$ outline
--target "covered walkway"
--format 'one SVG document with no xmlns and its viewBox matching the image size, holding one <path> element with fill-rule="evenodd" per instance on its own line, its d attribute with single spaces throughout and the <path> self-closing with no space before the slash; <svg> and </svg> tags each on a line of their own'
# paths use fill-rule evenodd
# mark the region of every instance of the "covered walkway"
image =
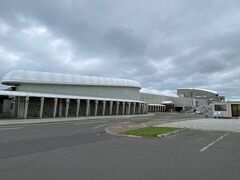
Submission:
<svg viewBox="0 0 240 180">
<path fill-rule="evenodd" d="M 143 114 L 147 113 L 147 105 L 143 101 L 139 101 L 123 99 L 97 98 L 97 97 L 74 96 L 58 94 L 38 93 L 15 91 L 0 91 L 0 97 L 6 100 L 0 101 L 1 105 L 0 106 L 3 111 L 5 106 L 11 106 L 8 113 L 10 117 L 23 118 L 45 118 L 68 117 L 93 116 L 120 115 L 126 115 Z"/>
</svg>

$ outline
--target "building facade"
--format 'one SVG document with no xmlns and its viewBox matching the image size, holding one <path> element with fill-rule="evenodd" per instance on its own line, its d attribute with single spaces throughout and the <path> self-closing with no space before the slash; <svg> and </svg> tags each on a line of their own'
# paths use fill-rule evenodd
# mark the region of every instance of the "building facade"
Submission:
<svg viewBox="0 0 240 180">
<path fill-rule="evenodd" d="M 177 91 L 179 96 L 166 96 L 147 90 L 141 90 L 141 86 L 137 81 L 122 79 L 97 77 L 74 75 L 55 73 L 17 70 L 8 73 L 4 76 L 1 83 L 10 87 L 6 90 L 0 91 L 0 118 L 4 118 L 8 117 L 15 118 L 44 118 L 67 117 L 92 116 L 120 115 L 143 114 L 150 112 L 159 112 L 186 111 L 197 107 L 201 105 L 205 105 L 211 102 L 222 101 L 225 97 L 219 97 L 217 93 L 195 89 L 178 89 Z"/>
<path fill-rule="evenodd" d="M 187 97 L 191 98 L 196 99 L 196 107 L 202 106 L 205 105 L 209 105 L 213 103 L 214 102 L 221 102 L 225 101 L 225 97 L 223 96 L 219 96 L 219 94 L 215 91 L 208 90 L 204 89 L 194 88 L 178 88 L 177 91 L 177 95 L 180 97 Z"/>
<path fill-rule="evenodd" d="M 2 116 L 7 115 L 19 118 L 36 118 L 67 117 L 111 115 L 121 115 L 140 114 L 147 113 L 147 104 L 140 100 L 140 91 L 141 87 L 139 83 L 131 80 L 108 78 L 83 76 L 53 73 L 29 71 L 23 71 L 19 70 L 10 72 L 3 77 L 2 84 L 11 86 L 13 90 L 11 91 L 1 91 L 0 94 L 1 112 Z"/>
<path fill-rule="evenodd" d="M 214 117 L 225 118 L 239 118 L 240 116 L 240 102 L 238 101 L 229 101 L 225 102 L 217 102 L 213 103 L 213 115 Z"/>
<path fill-rule="evenodd" d="M 157 93 L 152 92 L 149 90 L 148 90 L 145 89 L 140 92 L 141 100 L 147 103 L 150 110 L 152 107 L 153 106 L 157 106 L 155 105 L 163 106 L 163 110 L 169 112 L 176 111 L 180 112 L 181 111 L 186 111 L 192 109 L 194 106 L 195 99 L 187 97 L 178 97 L 162 95 Z"/>
</svg>

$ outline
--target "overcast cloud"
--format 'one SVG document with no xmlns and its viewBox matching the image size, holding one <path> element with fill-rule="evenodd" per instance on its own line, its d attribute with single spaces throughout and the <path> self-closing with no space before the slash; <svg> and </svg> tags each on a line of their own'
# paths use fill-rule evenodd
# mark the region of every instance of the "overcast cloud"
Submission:
<svg viewBox="0 0 240 180">
<path fill-rule="evenodd" d="M 160 90 L 163 94 L 170 94 L 175 93 L 178 87 L 195 87 L 215 90 L 231 99 L 240 99 L 240 20 L 240 0 L 202 0 L 198 1 L 186 0 L 78 0 L 0 0 L 0 79 L 7 72 L 14 69 L 37 70 L 44 71 L 123 78 L 138 80 L 144 88 Z"/>
</svg>

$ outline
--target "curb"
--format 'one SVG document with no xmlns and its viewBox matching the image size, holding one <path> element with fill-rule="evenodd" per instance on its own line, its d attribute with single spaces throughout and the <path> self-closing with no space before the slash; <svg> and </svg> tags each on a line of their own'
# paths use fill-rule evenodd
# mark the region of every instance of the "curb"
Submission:
<svg viewBox="0 0 240 180">
<path fill-rule="evenodd" d="M 144 138 L 141 136 L 129 135 L 120 134 L 120 136 L 130 137 L 137 138 Z"/>
<path fill-rule="evenodd" d="M 109 130 L 109 128 L 112 128 L 110 127 L 106 127 L 105 130 L 105 132 L 111 135 L 118 136 L 126 137 L 137 138 L 144 138 L 143 136 L 127 135 L 119 133 L 114 133 Z M 156 138 L 161 138 L 165 137 L 178 133 L 183 132 L 189 129 L 185 128 L 182 128 L 184 129 L 180 129 L 172 132 L 162 134 L 158 134 Z"/>
<path fill-rule="evenodd" d="M 37 124 L 56 123 L 70 123 L 78 121 L 94 120 L 111 119 L 121 119 L 137 117 L 150 117 L 155 115 L 153 114 L 136 114 L 134 115 L 123 115 L 105 116 L 90 116 L 72 117 L 68 117 L 50 118 L 46 118 L 38 119 L 40 118 L 32 119 L 0 119 L 0 126 L 16 125 Z"/>
<path fill-rule="evenodd" d="M 188 130 L 186 129 L 181 129 L 179 130 L 178 130 L 171 132 L 157 135 L 158 138 L 162 138 L 165 137 L 178 133 Z"/>
</svg>

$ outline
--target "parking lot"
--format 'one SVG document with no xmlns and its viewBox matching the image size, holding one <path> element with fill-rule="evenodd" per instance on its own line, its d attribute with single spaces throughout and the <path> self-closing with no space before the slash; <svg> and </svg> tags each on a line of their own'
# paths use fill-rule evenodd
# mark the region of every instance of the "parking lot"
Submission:
<svg viewBox="0 0 240 180">
<path fill-rule="evenodd" d="M 190 120 L 192 121 L 187 120 L 185 121 L 173 122 L 160 125 L 158 126 L 175 127 L 185 128 L 202 130 L 213 131 L 218 131 L 235 132 L 240 133 L 240 119 L 224 119 L 206 118 L 200 118 L 202 119 Z"/>
<path fill-rule="evenodd" d="M 97 179 L 118 179 L 116 180 L 129 179 L 155 180 L 162 179 L 192 179 L 197 180 L 208 179 L 215 180 L 224 179 L 239 180 L 240 176 L 239 166 L 240 168 L 240 134 L 235 132 L 193 130 L 189 130 L 163 138 L 134 138 L 110 135 L 105 133 L 104 128 L 121 121 L 115 119 L 109 120 L 86 120 L 86 121 L 50 124 L 49 123 L 24 125 L 6 126 L 0 128 L 0 179 L 5 180 L 26 179 L 43 180 L 88 179 L 92 180 Z M 152 117 L 161 120 L 165 123 L 168 121 L 174 121 L 174 115 L 165 114 Z M 131 120 L 125 118 L 123 121 Z M 197 120 L 187 122 L 192 122 Z"/>
</svg>

